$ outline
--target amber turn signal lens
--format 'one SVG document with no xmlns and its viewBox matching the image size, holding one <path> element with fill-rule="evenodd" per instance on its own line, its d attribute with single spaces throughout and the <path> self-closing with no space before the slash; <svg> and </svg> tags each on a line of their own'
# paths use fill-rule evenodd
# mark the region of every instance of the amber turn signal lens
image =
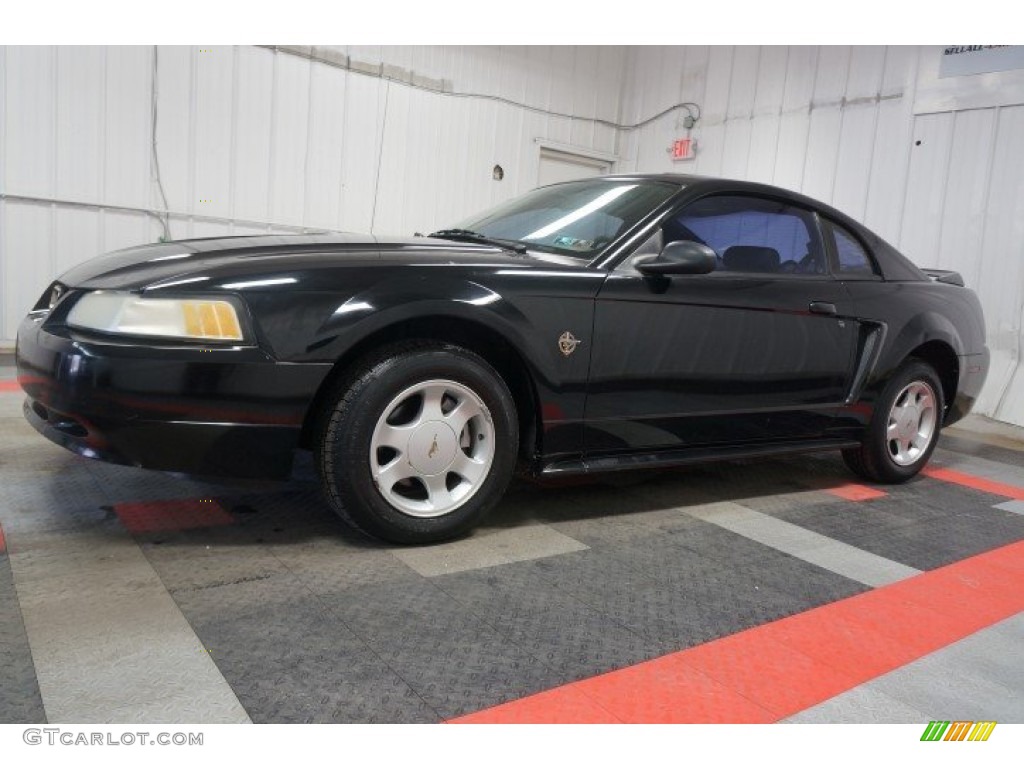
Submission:
<svg viewBox="0 0 1024 768">
<path fill-rule="evenodd" d="M 242 340 L 242 334 L 235 310 L 232 305 L 224 301 L 182 301 L 182 310 L 184 314 L 186 334 L 191 337 L 228 340 Z"/>
</svg>

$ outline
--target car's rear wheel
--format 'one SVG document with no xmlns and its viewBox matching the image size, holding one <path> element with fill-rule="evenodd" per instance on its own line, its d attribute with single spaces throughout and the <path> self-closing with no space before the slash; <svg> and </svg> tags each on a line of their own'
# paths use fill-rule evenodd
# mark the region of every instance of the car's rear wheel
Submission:
<svg viewBox="0 0 1024 768">
<path fill-rule="evenodd" d="M 455 537 L 469 531 L 504 494 L 515 464 L 518 440 L 518 423 L 513 399 L 501 377 L 478 355 L 459 347 L 431 342 L 411 342 L 390 347 L 363 364 L 339 389 L 321 432 L 317 460 L 324 491 L 331 505 L 344 520 L 374 537 L 401 544 L 423 544 Z"/>
<path fill-rule="evenodd" d="M 857 474 L 872 481 L 891 483 L 903 482 L 914 476 L 927 464 L 939 437 L 944 407 L 941 384 L 935 370 L 922 360 L 911 359 L 901 366 L 885 387 L 876 406 L 861 446 L 842 452 L 846 463 Z"/>
</svg>

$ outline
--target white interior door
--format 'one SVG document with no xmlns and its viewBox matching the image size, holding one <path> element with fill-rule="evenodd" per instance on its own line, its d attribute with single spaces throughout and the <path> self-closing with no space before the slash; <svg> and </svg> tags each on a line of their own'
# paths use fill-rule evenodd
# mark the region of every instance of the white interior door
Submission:
<svg viewBox="0 0 1024 768">
<path fill-rule="evenodd" d="M 610 162 L 595 158 L 542 147 L 540 154 L 538 176 L 538 187 L 556 183 L 607 174 L 610 170 L 611 166 Z"/>
</svg>

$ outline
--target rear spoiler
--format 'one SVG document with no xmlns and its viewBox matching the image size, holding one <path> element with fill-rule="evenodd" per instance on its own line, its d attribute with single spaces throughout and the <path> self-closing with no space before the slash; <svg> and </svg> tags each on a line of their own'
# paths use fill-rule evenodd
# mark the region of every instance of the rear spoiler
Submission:
<svg viewBox="0 0 1024 768">
<path fill-rule="evenodd" d="M 965 285 L 964 280 L 960 273 L 955 271 L 927 268 L 922 268 L 923 272 L 934 281 L 964 287 Z"/>
</svg>

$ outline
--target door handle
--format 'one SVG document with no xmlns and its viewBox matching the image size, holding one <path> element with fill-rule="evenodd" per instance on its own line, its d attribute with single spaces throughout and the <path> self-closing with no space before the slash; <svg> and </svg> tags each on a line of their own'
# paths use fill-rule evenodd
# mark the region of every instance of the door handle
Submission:
<svg viewBox="0 0 1024 768">
<path fill-rule="evenodd" d="M 811 301 L 809 307 L 809 312 L 817 314 L 831 316 L 835 316 L 838 314 L 836 306 L 833 303 L 820 301 Z"/>
</svg>

